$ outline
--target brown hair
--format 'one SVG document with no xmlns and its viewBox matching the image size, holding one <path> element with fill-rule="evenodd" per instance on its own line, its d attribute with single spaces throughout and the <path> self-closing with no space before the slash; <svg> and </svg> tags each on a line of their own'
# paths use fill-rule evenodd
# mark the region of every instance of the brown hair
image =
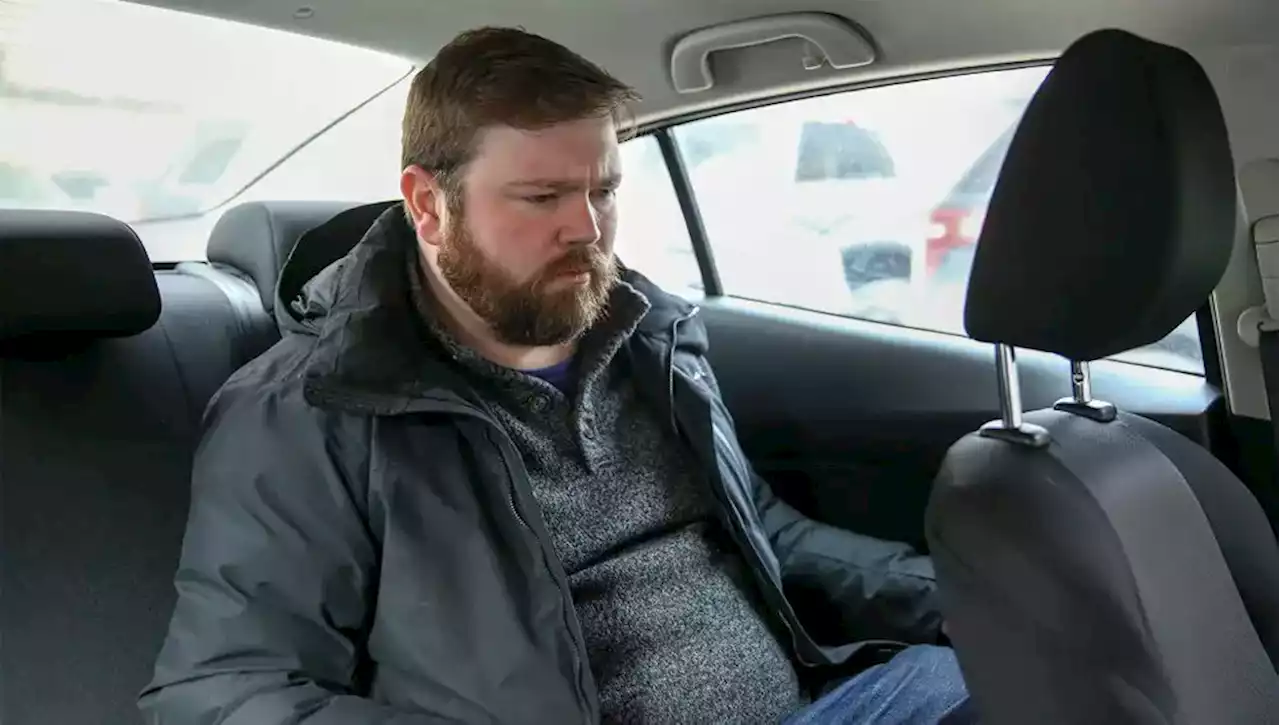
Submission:
<svg viewBox="0 0 1280 725">
<path fill-rule="evenodd" d="M 518 28 L 485 27 L 464 32 L 445 45 L 414 79 L 409 92 L 402 127 L 402 169 L 415 165 L 433 174 L 451 196 L 456 189 L 457 175 L 473 156 L 478 132 L 488 126 L 500 124 L 523 129 L 536 129 L 563 122 L 611 114 L 617 122 L 629 103 L 640 99 L 634 90 L 586 59 L 558 43 Z"/>
</svg>

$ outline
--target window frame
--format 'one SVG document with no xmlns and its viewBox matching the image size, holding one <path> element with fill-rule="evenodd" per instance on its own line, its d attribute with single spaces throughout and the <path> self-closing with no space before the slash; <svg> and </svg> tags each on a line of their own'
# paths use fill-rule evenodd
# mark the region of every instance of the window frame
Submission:
<svg viewBox="0 0 1280 725">
<path fill-rule="evenodd" d="M 759 97 L 696 111 L 671 115 L 638 123 L 628 140 L 652 135 L 657 141 L 682 213 L 694 255 L 699 267 L 705 299 L 731 298 L 788 309 L 793 309 L 871 324 L 880 324 L 953 338 L 970 339 L 963 333 L 884 322 L 791 304 L 784 301 L 759 299 L 725 290 L 716 262 L 714 247 L 707 234 L 695 190 L 675 132 L 678 127 L 694 122 L 768 107 L 865 90 L 895 86 L 909 83 L 1053 65 L 1055 56 L 1015 61 L 953 68 L 870 79 L 862 81 Z M 1201 377 L 1210 385 L 1219 385 L 1221 375 L 1211 302 L 1207 300 L 1195 315 L 1198 340 L 1201 350 L 1201 371 L 1197 372 L 1126 359 L 1125 352 L 1106 360 L 1123 364 Z"/>
<path fill-rule="evenodd" d="M 691 245 L 699 267 L 704 297 L 727 297 L 724 291 L 693 186 L 683 156 L 673 132 L 674 126 L 665 126 L 650 133 L 656 140 L 667 170 L 688 231 Z"/>
</svg>

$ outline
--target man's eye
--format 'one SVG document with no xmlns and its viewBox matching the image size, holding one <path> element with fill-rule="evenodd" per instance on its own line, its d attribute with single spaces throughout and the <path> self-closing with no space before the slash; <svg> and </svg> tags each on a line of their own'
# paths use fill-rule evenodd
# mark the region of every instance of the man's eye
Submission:
<svg viewBox="0 0 1280 725">
<path fill-rule="evenodd" d="M 557 199 L 558 195 L 553 193 L 541 194 L 526 196 L 525 199 L 529 203 L 537 205 L 545 205 L 553 202 Z"/>
<path fill-rule="evenodd" d="M 609 188 L 603 188 L 596 190 L 595 195 L 597 198 L 606 200 L 614 198 L 617 194 L 617 188 L 607 187 Z"/>
</svg>

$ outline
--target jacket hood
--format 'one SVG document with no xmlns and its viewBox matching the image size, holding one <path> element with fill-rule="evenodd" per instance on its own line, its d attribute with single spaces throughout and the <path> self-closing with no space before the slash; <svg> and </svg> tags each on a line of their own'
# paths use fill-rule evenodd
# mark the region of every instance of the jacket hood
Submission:
<svg viewBox="0 0 1280 725">
<path fill-rule="evenodd" d="M 399 202 L 384 202 L 349 209 L 303 236 L 284 265 L 277 288 L 276 320 L 284 333 L 318 338 L 306 370 L 309 388 L 327 393 L 360 394 L 381 398 L 422 397 L 434 389 L 462 386 L 459 377 L 445 364 L 414 303 L 410 276 L 416 239 Z M 696 306 L 664 291 L 640 274 L 623 266 L 621 279 L 647 298 L 651 306 L 635 330 L 668 348 L 674 344 L 700 354 L 708 346 L 705 330 L 696 316 Z"/>
<path fill-rule="evenodd" d="M 318 335 L 324 319 L 334 302 L 334 294 L 344 264 L 384 214 L 393 208 L 400 209 L 400 203 L 388 201 L 356 207 L 343 211 L 301 237 L 284 264 L 276 288 L 275 317 L 281 331 L 287 333 Z"/>
</svg>

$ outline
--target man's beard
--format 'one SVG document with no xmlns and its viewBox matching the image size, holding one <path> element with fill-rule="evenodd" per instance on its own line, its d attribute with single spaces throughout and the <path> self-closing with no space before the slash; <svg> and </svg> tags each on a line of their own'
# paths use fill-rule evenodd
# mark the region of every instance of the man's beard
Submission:
<svg viewBox="0 0 1280 725">
<path fill-rule="evenodd" d="M 562 257 L 548 264 L 527 282 L 517 283 L 502 269 L 488 259 L 477 246 L 466 228 L 465 220 L 459 214 L 440 246 L 438 262 L 443 277 L 460 299 L 488 324 L 500 342 L 510 345 L 535 347 L 561 344 L 577 339 L 605 315 L 609 295 L 618 280 L 618 272 L 611 255 L 592 244 L 575 245 Z M 583 272 L 589 275 L 589 281 L 549 292 L 547 287 L 562 275 Z"/>
</svg>

